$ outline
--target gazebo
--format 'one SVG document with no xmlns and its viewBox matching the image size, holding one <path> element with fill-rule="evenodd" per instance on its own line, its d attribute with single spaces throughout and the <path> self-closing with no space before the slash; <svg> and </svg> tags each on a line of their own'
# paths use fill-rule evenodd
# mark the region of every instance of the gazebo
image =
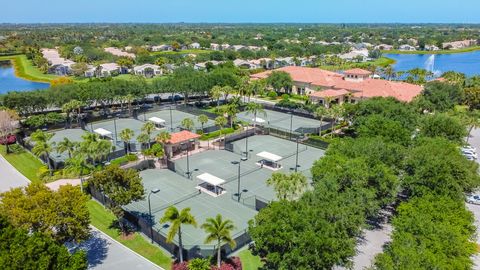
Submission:
<svg viewBox="0 0 480 270">
<path fill-rule="evenodd" d="M 165 128 L 165 125 L 166 121 L 160 118 L 156 117 L 152 117 L 148 119 L 148 121 L 153 122 L 155 125 L 157 129 Z"/>
<path fill-rule="evenodd" d="M 112 132 L 111 132 L 107 130 L 102 128 L 99 128 L 94 130 L 94 133 L 98 134 L 100 137 L 104 138 L 108 138 L 112 139 Z"/>
<path fill-rule="evenodd" d="M 217 197 L 225 193 L 227 193 L 226 192 L 222 186 L 225 182 L 226 181 L 222 179 L 208 173 L 204 173 L 196 177 L 201 181 L 203 181 L 196 187 L 203 192 L 215 197 Z"/>
<path fill-rule="evenodd" d="M 283 167 L 277 162 L 279 161 L 283 158 L 282 157 L 268 152 L 266 151 L 265 151 L 258 153 L 256 156 L 260 157 L 262 159 L 256 164 L 258 165 L 275 171 L 278 170 L 279 170 Z"/>
</svg>

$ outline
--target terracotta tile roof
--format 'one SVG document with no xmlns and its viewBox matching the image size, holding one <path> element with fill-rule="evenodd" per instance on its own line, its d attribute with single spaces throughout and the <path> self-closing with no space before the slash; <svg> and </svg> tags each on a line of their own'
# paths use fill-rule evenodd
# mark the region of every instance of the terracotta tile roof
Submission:
<svg viewBox="0 0 480 270">
<path fill-rule="evenodd" d="M 183 131 L 171 134 L 171 139 L 166 143 L 171 144 L 176 144 L 187 141 L 191 139 L 196 139 L 200 137 L 200 135 L 196 134 L 186 130 L 183 130 Z"/>
<path fill-rule="evenodd" d="M 372 72 L 362 69 L 358 68 L 354 68 L 356 69 L 352 69 L 344 71 L 345 74 L 362 75 L 371 75 L 372 73 Z"/>
<path fill-rule="evenodd" d="M 420 94 L 423 88 L 417 85 L 401 82 L 396 82 L 378 79 L 372 79 L 368 78 L 360 81 L 349 81 L 344 79 L 344 76 L 338 73 L 328 71 L 315 68 L 289 66 L 287 67 L 276 69 L 276 71 L 283 71 L 289 73 L 294 81 L 310 84 L 314 86 L 339 90 L 340 88 L 354 93 L 354 96 L 366 98 L 375 97 L 394 97 L 401 101 L 405 101 L 408 102 L 413 100 L 413 98 Z M 251 79 L 257 79 L 266 78 L 270 75 L 272 71 L 267 71 L 257 74 L 251 75 Z M 367 70 L 358 69 L 354 69 L 346 72 L 361 72 L 366 75 Z"/>
<path fill-rule="evenodd" d="M 344 89 L 326 89 L 328 90 L 324 90 L 313 92 L 310 96 L 322 98 L 329 97 L 338 97 L 346 95 L 350 93 L 350 92 Z"/>
</svg>

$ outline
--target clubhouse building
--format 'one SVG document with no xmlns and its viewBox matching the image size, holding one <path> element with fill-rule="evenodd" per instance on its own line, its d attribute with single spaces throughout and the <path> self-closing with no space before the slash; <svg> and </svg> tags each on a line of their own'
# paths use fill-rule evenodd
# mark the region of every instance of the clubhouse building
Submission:
<svg viewBox="0 0 480 270">
<path fill-rule="evenodd" d="M 401 82 L 390 81 L 381 79 L 374 79 L 371 72 L 363 69 L 353 69 L 345 71 L 341 74 L 316 68 L 293 66 L 282 67 L 274 71 L 282 71 L 288 73 L 293 80 L 294 84 L 290 92 L 302 95 L 308 95 L 311 101 L 315 103 L 328 105 L 332 103 L 339 104 L 346 102 L 350 102 L 354 103 L 360 100 L 376 97 L 393 97 L 401 101 L 407 102 L 411 101 L 424 90 L 422 86 Z M 273 71 L 267 71 L 260 73 L 251 75 L 251 79 L 266 79 Z"/>
</svg>

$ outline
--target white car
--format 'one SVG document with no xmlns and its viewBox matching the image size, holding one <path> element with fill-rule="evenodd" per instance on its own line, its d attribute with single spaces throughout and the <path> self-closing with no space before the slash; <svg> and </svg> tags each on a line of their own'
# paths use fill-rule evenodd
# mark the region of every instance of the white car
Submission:
<svg viewBox="0 0 480 270">
<path fill-rule="evenodd" d="M 474 152 L 462 150 L 462 155 L 467 156 L 472 156 L 476 158 L 477 158 L 477 154 Z"/>
<path fill-rule="evenodd" d="M 480 195 L 474 195 L 476 194 L 468 196 L 467 197 L 466 199 L 467 203 L 476 204 L 480 204 Z"/>
<path fill-rule="evenodd" d="M 460 148 L 462 152 L 464 151 L 471 152 L 476 154 L 476 149 L 473 147 L 469 146 L 465 146 Z"/>
</svg>

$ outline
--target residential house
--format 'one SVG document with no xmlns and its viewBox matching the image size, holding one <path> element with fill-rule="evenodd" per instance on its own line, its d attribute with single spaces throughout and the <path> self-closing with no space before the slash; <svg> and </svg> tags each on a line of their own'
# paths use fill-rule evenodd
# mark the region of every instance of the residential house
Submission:
<svg viewBox="0 0 480 270">
<path fill-rule="evenodd" d="M 151 46 L 150 49 L 152 52 L 169 51 L 173 51 L 173 47 L 170 45 L 163 44 L 161 45 L 155 46 Z"/>
<path fill-rule="evenodd" d="M 191 49 L 200 49 L 201 47 L 201 45 L 200 44 L 195 42 L 196 43 L 191 43 L 188 47 Z"/>
<path fill-rule="evenodd" d="M 106 64 L 101 64 L 97 66 L 90 65 L 87 67 L 89 67 L 87 71 L 85 73 L 85 77 L 109 77 L 118 75 L 121 71 L 121 67 L 118 64 L 114 63 L 104 63 Z"/>
<path fill-rule="evenodd" d="M 213 50 L 217 51 L 220 50 L 221 50 L 221 46 L 220 45 L 215 43 L 211 43 L 210 45 L 210 49 Z"/>
<path fill-rule="evenodd" d="M 61 57 L 57 49 L 50 49 L 42 48 L 41 52 L 43 56 L 47 61 L 49 65 L 48 72 L 49 73 L 55 74 L 61 76 L 63 76 L 71 74 L 71 66 L 76 63 L 72 61 Z"/>
<path fill-rule="evenodd" d="M 160 66 L 151 64 L 146 64 L 139 66 L 135 66 L 133 69 L 133 71 L 135 75 L 140 75 L 149 78 L 156 76 L 159 76 L 163 74 L 162 70 L 161 70 Z"/>
<path fill-rule="evenodd" d="M 439 51 L 440 49 L 440 48 L 434 45 L 426 45 L 425 48 L 426 51 Z"/>
<path fill-rule="evenodd" d="M 394 46 L 386 44 L 382 44 L 375 46 L 374 49 L 379 50 L 389 51 L 394 49 Z"/>
<path fill-rule="evenodd" d="M 378 79 L 373 79 L 371 72 L 360 69 L 347 70 L 343 74 L 315 68 L 288 66 L 276 70 L 289 73 L 293 80 L 294 84 L 291 90 L 293 93 L 309 95 L 311 101 L 315 103 L 328 105 L 332 103 L 355 102 L 364 99 L 375 97 L 393 97 L 401 101 L 409 102 L 421 93 L 423 87 L 417 85 L 401 82 L 397 82 Z M 272 71 L 268 71 L 251 75 L 251 79 L 264 79 L 268 77 Z"/>
<path fill-rule="evenodd" d="M 369 52 L 368 49 L 363 49 L 361 50 L 352 50 L 351 52 L 339 55 L 340 58 L 348 61 L 361 60 L 361 62 L 363 62 L 367 61 L 369 56 Z"/>
<path fill-rule="evenodd" d="M 449 49 L 456 50 L 470 47 L 475 46 L 478 44 L 477 40 L 464 40 L 462 41 L 446 42 L 442 44 L 443 49 Z"/>
<path fill-rule="evenodd" d="M 415 47 L 408 44 L 403 44 L 405 45 L 400 45 L 399 48 L 400 51 L 416 51 L 416 48 Z"/>
<path fill-rule="evenodd" d="M 233 46 L 229 46 L 229 48 L 227 48 L 235 51 L 239 51 L 243 49 L 247 49 L 249 48 L 243 45 L 231 45 Z"/>
<path fill-rule="evenodd" d="M 222 61 L 217 61 L 214 60 L 210 61 L 198 63 L 195 64 L 194 67 L 195 70 L 206 70 L 207 66 L 208 63 L 213 64 L 211 65 L 216 66 L 224 62 Z"/>
<path fill-rule="evenodd" d="M 221 50 L 224 50 L 231 49 L 231 45 L 227 44 L 221 44 L 220 46 Z"/>
<path fill-rule="evenodd" d="M 125 52 L 117 48 L 113 47 L 106 47 L 108 48 L 104 48 L 104 51 L 113 55 L 120 57 L 127 57 L 135 59 L 134 58 L 136 57 L 135 54 L 131 53 Z"/>
<path fill-rule="evenodd" d="M 237 67 L 248 69 L 256 69 L 257 67 L 258 66 L 250 61 L 243 60 L 241 59 L 237 59 L 233 61 L 234 65 Z"/>
</svg>

